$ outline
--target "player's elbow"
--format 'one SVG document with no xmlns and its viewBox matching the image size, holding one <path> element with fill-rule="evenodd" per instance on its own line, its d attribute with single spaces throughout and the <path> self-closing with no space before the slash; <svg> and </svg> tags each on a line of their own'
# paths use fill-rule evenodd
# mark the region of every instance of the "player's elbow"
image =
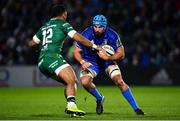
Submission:
<svg viewBox="0 0 180 121">
<path fill-rule="evenodd" d="M 124 53 L 120 53 L 122 54 L 119 54 L 119 56 L 117 60 L 119 61 L 124 59 L 125 58 L 125 54 Z"/>
<path fill-rule="evenodd" d="M 120 60 L 123 60 L 125 57 L 125 55 L 124 51 L 121 55 Z"/>
<path fill-rule="evenodd" d="M 121 60 L 125 58 L 125 53 L 124 48 L 119 48 L 117 51 L 119 56 L 118 60 Z"/>
<path fill-rule="evenodd" d="M 28 45 L 31 49 L 33 46 L 32 42 L 31 40 L 28 44 Z"/>
<path fill-rule="evenodd" d="M 29 47 L 31 48 L 35 48 L 37 45 L 32 39 L 28 44 Z"/>
</svg>

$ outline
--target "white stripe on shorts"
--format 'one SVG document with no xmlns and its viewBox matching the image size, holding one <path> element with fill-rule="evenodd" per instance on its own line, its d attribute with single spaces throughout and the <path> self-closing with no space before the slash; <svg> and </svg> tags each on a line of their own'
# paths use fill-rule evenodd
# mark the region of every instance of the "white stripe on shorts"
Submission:
<svg viewBox="0 0 180 121">
<path fill-rule="evenodd" d="M 65 64 L 59 67 L 55 70 L 56 75 L 58 76 L 59 72 L 63 69 L 71 65 L 67 64 Z"/>
</svg>

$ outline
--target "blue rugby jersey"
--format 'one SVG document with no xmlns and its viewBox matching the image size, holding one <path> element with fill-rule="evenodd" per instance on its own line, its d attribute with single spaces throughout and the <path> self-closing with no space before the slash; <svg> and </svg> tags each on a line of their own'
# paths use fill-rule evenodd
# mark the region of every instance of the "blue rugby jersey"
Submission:
<svg viewBox="0 0 180 121">
<path fill-rule="evenodd" d="M 114 50 L 116 51 L 117 48 L 122 47 L 123 47 L 123 46 L 120 39 L 119 35 L 113 30 L 112 29 L 107 27 L 104 34 L 101 38 L 95 38 L 93 31 L 92 25 L 91 27 L 86 28 L 82 33 L 83 36 L 93 42 L 94 44 L 99 45 L 103 45 L 107 44 L 113 47 Z M 76 46 L 82 49 L 83 53 L 82 52 L 82 56 L 85 60 L 94 61 L 96 62 L 98 57 L 97 53 L 93 50 L 92 49 L 92 48 L 84 46 L 78 42 L 76 42 L 75 46 Z"/>
</svg>

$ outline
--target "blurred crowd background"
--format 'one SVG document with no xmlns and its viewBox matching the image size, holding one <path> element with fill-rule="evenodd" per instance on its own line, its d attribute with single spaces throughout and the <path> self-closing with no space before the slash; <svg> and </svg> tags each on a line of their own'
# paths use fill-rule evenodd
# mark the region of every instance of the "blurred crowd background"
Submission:
<svg viewBox="0 0 180 121">
<path fill-rule="evenodd" d="M 161 66 L 169 64 L 180 65 L 180 0 L 61 0 L 0 0 L 0 65 L 30 65 L 37 64 L 38 56 L 38 51 L 28 48 L 28 43 L 36 32 L 49 18 L 48 12 L 49 6 L 53 3 L 62 3 L 66 5 L 68 10 L 68 20 L 77 31 L 81 32 L 87 27 L 91 25 L 91 21 L 94 15 L 99 14 L 104 14 L 107 18 L 108 22 L 108 26 L 114 29 L 120 36 L 126 52 L 126 58 L 121 62 L 124 64 L 133 65 L 150 66 L 152 65 Z M 73 40 L 67 39 L 64 46 L 63 55 L 72 63 L 77 64 L 73 58 Z"/>
</svg>

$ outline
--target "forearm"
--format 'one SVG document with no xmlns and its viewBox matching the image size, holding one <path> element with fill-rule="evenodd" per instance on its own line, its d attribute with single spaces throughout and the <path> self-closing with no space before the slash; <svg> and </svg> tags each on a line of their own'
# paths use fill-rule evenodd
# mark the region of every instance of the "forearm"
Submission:
<svg viewBox="0 0 180 121">
<path fill-rule="evenodd" d="M 74 53 L 74 56 L 77 61 L 81 64 L 83 63 L 83 59 L 80 53 L 79 52 L 75 52 L 77 53 Z"/>
<path fill-rule="evenodd" d="M 75 46 L 74 49 L 74 58 L 82 65 L 85 61 L 83 59 L 81 54 L 82 50 L 81 48 Z"/>
<path fill-rule="evenodd" d="M 122 54 L 115 54 L 111 56 L 110 56 L 108 60 L 112 61 L 116 61 L 124 59 L 124 55 Z"/>
<path fill-rule="evenodd" d="M 125 55 L 124 48 L 119 48 L 114 55 L 110 56 L 108 60 L 112 61 L 116 61 L 124 59 Z"/>
</svg>

